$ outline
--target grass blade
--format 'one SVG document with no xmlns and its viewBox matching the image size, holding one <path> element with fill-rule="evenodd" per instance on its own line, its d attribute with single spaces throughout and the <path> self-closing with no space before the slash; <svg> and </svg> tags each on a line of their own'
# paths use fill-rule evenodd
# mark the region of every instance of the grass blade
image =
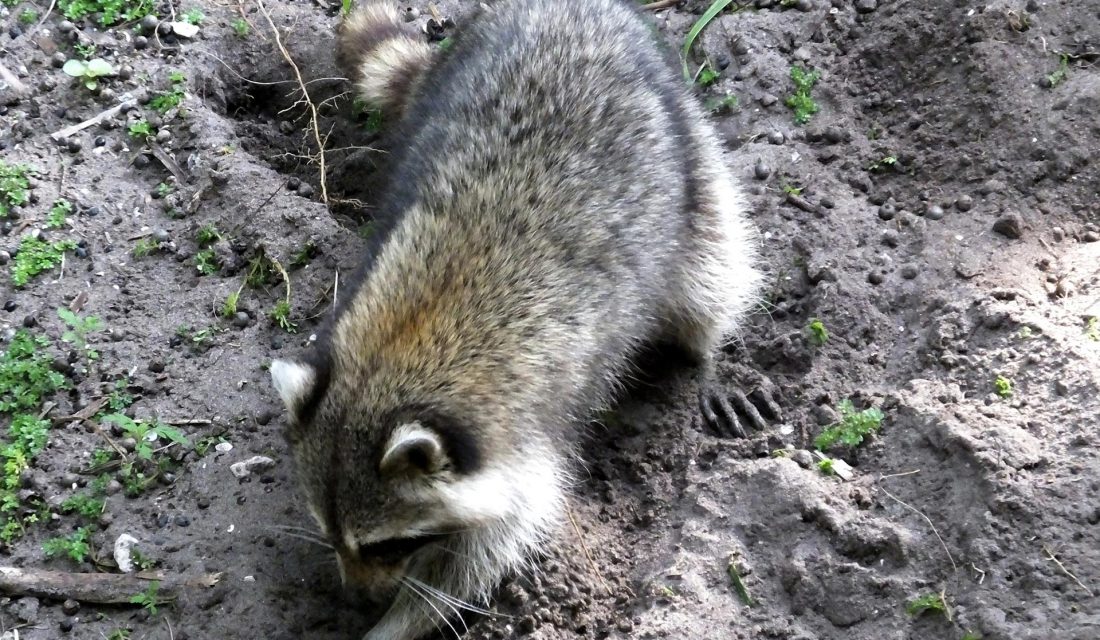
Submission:
<svg viewBox="0 0 1100 640">
<path fill-rule="evenodd" d="M 714 18 L 722 11 L 734 1 L 732 0 L 715 0 L 711 5 L 696 22 L 688 32 L 681 55 L 684 76 L 689 82 L 693 80 L 693 76 L 688 65 L 688 58 L 692 46 L 699 35 Z"/>
</svg>

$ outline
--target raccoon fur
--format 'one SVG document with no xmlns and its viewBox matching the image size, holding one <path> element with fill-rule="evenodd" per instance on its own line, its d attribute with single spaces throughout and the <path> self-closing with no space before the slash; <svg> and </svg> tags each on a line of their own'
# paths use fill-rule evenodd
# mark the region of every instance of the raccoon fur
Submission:
<svg viewBox="0 0 1100 640">
<path fill-rule="evenodd" d="M 385 190 L 379 204 L 380 224 L 355 282 L 321 332 L 316 345 L 297 361 L 276 360 L 269 372 L 291 418 L 287 433 L 307 506 L 335 549 L 344 585 L 387 608 L 366 639 L 411 640 L 453 625 L 461 609 L 486 607 L 493 589 L 506 576 L 526 569 L 559 526 L 579 426 L 610 401 L 639 346 L 671 340 L 693 355 L 712 379 L 713 356 L 754 302 L 760 282 L 755 233 L 745 216 L 745 201 L 726 167 L 714 132 L 658 42 L 651 26 L 627 0 L 499 0 L 464 23 L 447 49 L 431 51 L 404 31 L 395 7 L 372 1 L 346 19 L 338 34 L 338 55 L 367 99 L 398 112 Z"/>
</svg>

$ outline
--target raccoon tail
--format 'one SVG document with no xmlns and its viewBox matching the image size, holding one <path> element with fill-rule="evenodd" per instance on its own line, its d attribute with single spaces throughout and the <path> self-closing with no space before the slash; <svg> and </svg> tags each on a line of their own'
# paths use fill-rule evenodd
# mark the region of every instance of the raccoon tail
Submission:
<svg viewBox="0 0 1100 640">
<path fill-rule="evenodd" d="M 357 87 L 360 97 L 373 107 L 381 109 L 386 116 L 398 116 L 414 86 L 431 61 L 432 48 L 407 31 L 397 6 L 386 0 L 368 0 L 344 18 L 337 29 L 336 61 Z"/>
</svg>

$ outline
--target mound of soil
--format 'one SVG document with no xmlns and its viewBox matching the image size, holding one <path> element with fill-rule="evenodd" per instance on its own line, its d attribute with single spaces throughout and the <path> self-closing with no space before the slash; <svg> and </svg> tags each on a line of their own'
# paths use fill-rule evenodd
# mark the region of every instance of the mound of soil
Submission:
<svg viewBox="0 0 1100 640">
<path fill-rule="evenodd" d="M 1090 639 L 1100 637 L 1100 229 L 1100 11 L 1092 0 L 758 1 L 725 10 L 701 33 L 688 62 L 713 82 L 699 88 L 751 196 L 772 284 L 720 365 L 730 390 L 745 394 L 766 423 L 747 440 L 729 441 L 704 431 L 695 416 L 693 371 L 681 367 L 636 387 L 615 412 L 586 436 L 587 465 L 560 540 L 536 573 L 502 586 L 492 616 L 468 620 L 472 640 L 499 638 Z M 1 80 L 0 141 L 4 164 L 33 166 L 28 199 L 2 221 L 0 264 L 12 269 L 26 235 L 74 243 L 62 262 L 17 288 L 3 273 L 0 318 L 6 350 L 18 329 L 48 340 L 42 348 L 71 385 L 34 409 L 52 423 L 47 444 L 6 490 L 21 506 L 1 508 L 11 528 L 1 564 L 29 569 L 116 571 L 114 541 L 129 534 L 153 570 L 175 575 L 222 574 L 216 587 L 185 590 L 175 602 L 155 607 L 89 604 L 13 593 L 0 599 L 0 635 L 17 628 L 19 638 L 166 638 L 351 638 L 367 630 L 370 620 L 342 604 L 332 554 L 312 541 L 281 432 L 282 412 L 267 381 L 266 362 L 307 345 L 370 234 L 374 168 L 386 163 L 385 123 L 357 110 L 333 62 L 332 33 L 339 7 L 326 2 L 269 2 L 270 24 L 257 5 L 200 2 L 151 9 L 164 18 L 102 29 L 92 17 L 74 22 L 29 1 L 4 8 L 0 63 L 16 77 Z M 831 447 L 832 466 L 810 453 L 844 401 L 884 412 L 881 428 L 858 447 Z M 674 49 L 711 2 L 686 0 L 652 14 Z M 116 74 L 91 91 L 61 72 L 63 62 L 83 54 L 108 60 Z M 809 96 L 818 109 L 799 125 L 788 103 L 793 65 L 818 75 Z M 79 526 L 88 530 L 88 559 L 44 558 L 43 542 L 75 535 Z M 55 311 L 61 307 L 102 321 L 80 341 Z M 319 112 L 316 133 L 281 45 L 294 61 Z M 178 35 L 168 22 L 195 8 L 204 13 L 196 36 Z M 61 504 L 76 494 L 104 500 L 101 510 L 82 515 Z M 147 462 L 137 425 L 166 424 Z M 459 30 L 474 1 L 436 3 Z M 125 106 L 69 136 L 50 136 L 121 104 Z M 46 225 L 59 198 L 73 205 L 63 226 Z M 325 180 L 320 179 L 316 138 L 326 139 Z M 420 26 L 432 15 L 427 3 L 415 2 Z M 230 467 L 255 456 L 269 458 L 246 470 Z M 920 598 L 944 610 L 916 610 Z"/>
</svg>

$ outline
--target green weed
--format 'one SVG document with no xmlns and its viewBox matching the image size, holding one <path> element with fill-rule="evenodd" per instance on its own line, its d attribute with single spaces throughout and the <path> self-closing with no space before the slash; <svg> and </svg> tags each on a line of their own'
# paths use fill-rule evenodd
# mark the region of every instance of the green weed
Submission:
<svg viewBox="0 0 1100 640">
<path fill-rule="evenodd" d="M 71 214 L 73 209 L 72 203 L 64 199 L 58 199 L 54 204 L 47 217 L 46 227 L 54 229 L 61 228 L 66 224 L 67 216 Z"/>
<path fill-rule="evenodd" d="M 73 241 L 60 241 L 52 243 L 48 243 L 40 239 L 25 235 L 20 244 L 18 254 L 12 259 L 11 280 L 15 286 L 20 287 L 26 284 L 34 277 L 59 265 L 63 259 L 64 252 L 75 249 L 76 245 Z"/>
<path fill-rule="evenodd" d="M 149 611 L 149 615 L 157 615 L 157 604 L 163 604 L 165 600 L 158 598 L 159 582 L 153 580 L 145 592 L 132 596 L 129 601 L 130 603 L 140 605 Z"/>
<path fill-rule="evenodd" d="M 110 63 L 100 58 L 96 58 L 87 61 L 75 59 L 67 60 L 62 68 L 63 73 L 72 77 L 80 79 L 83 85 L 88 89 L 94 91 L 98 86 L 100 78 L 114 74 L 114 69 Z"/>
<path fill-rule="evenodd" d="M 897 163 L 897 156 L 889 155 L 871 163 L 867 169 L 870 172 L 879 172 L 884 171 L 888 167 L 894 167 Z"/>
<path fill-rule="evenodd" d="M 73 45 L 74 50 L 79 56 L 85 60 L 90 60 L 94 58 L 97 50 L 96 44 L 89 42 L 78 42 Z"/>
<path fill-rule="evenodd" d="M 205 19 L 204 13 L 199 8 L 194 8 L 189 10 L 182 15 L 182 20 L 196 26 L 200 25 Z"/>
<path fill-rule="evenodd" d="M 163 114 L 176 107 L 181 104 L 185 96 L 186 77 L 181 73 L 172 71 L 169 75 L 170 88 L 167 90 L 158 94 L 150 100 L 149 107 L 155 111 Z"/>
<path fill-rule="evenodd" d="M 1058 68 L 1046 77 L 1049 87 L 1053 89 L 1065 81 L 1068 75 L 1069 67 L 1069 57 L 1065 54 L 1061 54 Z"/>
<path fill-rule="evenodd" d="M 242 38 L 247 37 L 250 31 L 250 27 L 247 21 L 242 18 L 238 18 L 231 23 L 230 25 L 236 36 Z"/>
<path fill-rule="evenodd" d="M 291 257 L 290 266 L 294 268 L 305 266 L 313 258 L 317 255 L 317 246 L 312 242 L 308 242 L 305 246 Z"/>
<path fill-rule="evenodd" d="M 275 306 L 270 313 L 271 318 L 277 325 L 288 333 L 292 334 L 297 332 L 297 325 L 289 320 L 289 317 L 291 309 L 289 301 L 284 299 L 279 301 Z"/>
<path fill-rule="evenodd" d="M 730 561 L 727 567 L 727 573 L 730 579 L 735 592 L 746 606 L 754 606 L 755 603 L 751 597 L 739 571 L 736 566 L 736 562 Z"/>
<path fill-rule="evenodd" d="M 248 286 L 254 288 L 261 288 L 272 281 L 278 273 L 272 260 L 261 252 L 249 262 L 249 271 L 245 281 Z"/>
<path fill-rule="evenodd" d="M 229 295 L 223 304 L 220 313 L 221 317 L 226 318 L 232 318 L 237 312 L 238 304 L 241 293 L 240 289 L 237 290 Z"/>
<path fill-rule="evenodd" d="M 818 468 L 823 474 L 829 476 L 837 474 L 834 467 L 834 460 L 827 458 L 820 460 L 817 464 Z"/>
<path fill-rule="evenodd" d="M 208 223 L 199 229 L 196 235 L 196 240 L 199 246 L 206 246 L 214 243 L 218 241 L 223 237 L 214 225 L 213 223 Z"/>
<path fill-rule="evenodd" d="M 148 571 L 156 566 L 157 561 L 141 552 L 138 548 L 134 547 L 131 553 L 134 564 L 142 571 Z"/>
<path fill-rule="evenodd" d="M 715 83 L 720 78 L 720 73 L 712 68 L 709 64 L 705 64 L 700 70 L 695 79 L 697 84 L 703 87 L 707 87 Z"/>
<path fill-rule="evenodd" d="M 1094 342 L 1100 342 L 1100 317 L 1092 316 L 1086 320 L 1085 337 Z"/>
<path fill-rule="evenodd" d="M 838 443 L 851 447 L 855 447 L 861 444 L 865 437 L 876 432 L 880 428 L 884 415 L 879 409 L 873 407 L 860 411 L 856 411 L 851 401 L 846 399 L 839 403 L 838 408 L 841 415 L 841 421 L 825 429 L 814 441 L 815 448 L 824 451 Z"/>
<path fill-rule="evenodd" d="M 78 563 L 83 563 L 90 552 L 90 548 L 88 544 L 89 530 L 85 527 L 81 527 L 68 536 L 51 538 L 45 541 L 42 546 L 45 556 L 51 559 L 60 555 L 65 555 Z"/>
<path fill-rule="evenodd" d="M 795 92 L 786 99 L 785 103 L 794 113 L 794 119 L 797 124 L 806 124 L 819 110 L 819 105 L 811 98 L 811 91 L 820 77 L 820 71 L 808 71 L 798 66 L 792 66 L 790 73 L 791 79 L 795 86 Z"/>
<path fill-rule="evenodd" d="M 159 241 L 152 237 L 138 239 L 131 251 L 132 256 L 135 258 L 143 258 L 157 251 L 160 247 Z"/>
<path fill-rule="evenodd" d="M 63 513 L 77 513 L 86 518 L 93 521 L 99 517 L 103 512 L 105 505 L 104 500 L 85 494 L 78 494 L 71 496 L 61 503 L 60 508 Z"/>
<path fill-rule="evenodd" d="M 44 337 L 34 337 L 25 330 L 18 330 L 12 338 L 7 349 L 0 357 L 0 413 L 28 412 L 34 410 L 48 397 L 58 390 L 66 388 L 68 383 L 63 375 L 53 370 L 51 365 L 52 359 L 45 351 L 50 342 Z"/>
<path fill-rule="evenodd" d="M 30 194 L 28 177 L 31 169 L 25 165 L 13 165 L 0 160 L 0 219 L 8 217 L 12 209 L 27 202 Z"/>
<path fill-rule="evenodd" d="M 807 327 L 811 342 L 818 346 L 821 346 L 828 342 L 829 336 L 828 332 L 824 324 L 820 319 L 815 318 L 810 321 Z"/>
<path fill-rule="evenodd" d="M 342 16 L 348 16 L 351 12 L 354 6 L 354 0 L 341 0 L 341 12 Z"/>
<path fill-rule="evenodd" d="M 800 196 L 804 189 L 803 187 L 798 187 L 788 184 L 784 184 L 782 187 L 783 193 L 795 196 Z"/>
<path fill-rule="evenodd" d="M 131 137 L 144 141 L 150 139 L 155 135 L 152 127 L 148 121 L 144 119 L 140 119 L 130 124 L 128 128 L 128 132 Z"/>
<path fill-rule="evenodd" d="M 178 429 L 162 423 L 135 420 L 123 414 L 115 413 L 103 417 L 100 422 L 110 422 L 118 425 L 130 437 L 136 441 L 134 452 L 140 460 L 152 460 L 154 452 L 151 443 L 163 439 L 185 446 L 190 446 L 189 440 Z"/>
<path fill-rule="evenodd" d="M 1010 379 L 1002 375 L 998 375 L 993 384 L 995 392 L 999 397 L 1006 398 L 1013 396 L 1013 384 Z"/>
<path fill-rule="evenodd" d="M 220 263 L 214 249 L 206 249 L 195 253 L 194 261 L 196 268 L 201 275 L 211 275 L 217 272 L 220 267 Z"/>
<path fill-rule="evenodd" d="M 107 635 L 106 640 L 131 640 L 131 631 L 127 629 L 121 628 L 117 628 Z"/>
<path fill-rule="evenodd" d="M 28 8 L 19 13 L 18 19 L 22 24 L 29 25 L 34 23 L 38 19 L 39 15 L 37 11 Z"/>
<path fill-rule="evenodd" d="M 943 615 L 950 621 L 951 616 L 944 592 L 926 594 L 910 601 L 906 605 L 906 612 L 911 616 L 915 617 L 928 612 L 938 613 Z"/>
<path fill-rule="evenodd" d="M 707 100 L 704 106 L 708 112 L 713 113 L 728 112 L 733 110 L 738 105 L 738 100 L 736 96 L 732 95 L 725 95 L 727 96 L 711 98 Z"/>
<path fill-rule="evenodd" d="M 89 360 L 97 360 L 99 356 L 98 352 L 93 349 L 88 345 L 87 338 L 88 334 L 102 329 L 102 322 L 98 317 L 94 316 L 81 317 L 67 308 L 62 307 L 57 310 L 58 317 L 69 327 L 63 334 L 61 339 L 65 342 L 72 344 L 85 353 Z"/>
<path fill-rule="evenodd" d="M 119 23 L 137 20 L 149 13 L 153 6 L 152 0 L 59 0 L 58 5 L 62 13 L 71 20 L 80 20 L 94 15 L 101 26 L 111 26 Z"/>
</svg>

